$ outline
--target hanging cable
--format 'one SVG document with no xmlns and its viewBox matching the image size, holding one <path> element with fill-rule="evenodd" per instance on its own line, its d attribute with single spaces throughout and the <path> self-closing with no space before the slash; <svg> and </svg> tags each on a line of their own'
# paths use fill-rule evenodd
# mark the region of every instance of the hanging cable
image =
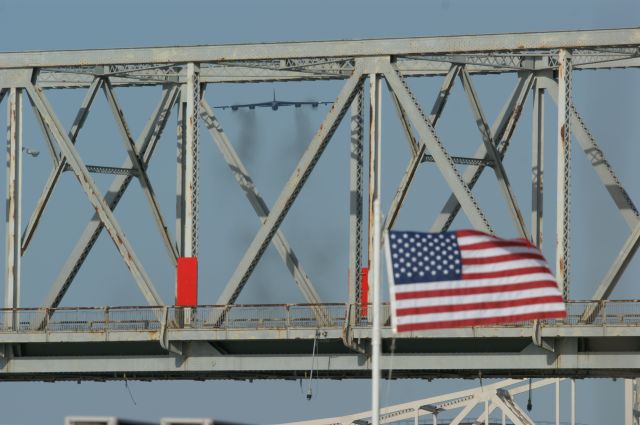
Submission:
<svg viewBox="0 0 640 425">
<path fill-rule="evenodd" d="M 137 404 L 132 393 L 131 389 L 128 384 L 128 380 L 127 379 L 126 374 L 124 374 L 124 379 L 125 387 L 127 390 L 134 405 L 135 407 Z"/>
<path fill-rule="evenodd" d="M 317 330 L 314 339 L 313 347 L 312 352 L 312 360 L 309 378 L 308 385 L 308 390 L 306 396 L 307 400 L 311 400 L 312 398 L 312 390 L 313 374 L 315 363 L 316 356 L 317 352 L 317 344 L 318 332 Z"/>
<path fill-rule="evenodd" d="M 532 411 L 532 378 L 529 378 L 529 389 L 528 394 L 527 409 L 529 412 Z"/>
</svg>

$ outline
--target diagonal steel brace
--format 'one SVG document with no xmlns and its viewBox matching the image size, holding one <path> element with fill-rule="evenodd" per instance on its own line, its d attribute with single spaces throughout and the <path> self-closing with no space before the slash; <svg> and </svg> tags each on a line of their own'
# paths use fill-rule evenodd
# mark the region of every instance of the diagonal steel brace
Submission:
<svg viewBox="0 0 640 425">
<path fill-rule="evenodd" d="M 27 226 L 22 237 L 22 254 L 24 255 L 37 227 L 41 217 L 60 176 L 65 169 L 67 164 L 66 158 L 62 157 L 57 162 L 49 176 Z M 102 82 L 97 77 L 91 84 L 77 114 L 71 129 L 68 134 L 69 140 L 74 143 L 88 115 L 92 103 Z M 37 116 L 44 120 L 42 113 L 36 106 L 30 96 L 30 101 L 35 109 Z M 51 129 L 51 125 L 46 127 Z M 48 137 L 47 133 L 44 137 Z"/>
<path fill-rule="evenodd" d="M 264 223 L 269 214 L 269 209 L 266 203 L 259 193 L 246 168 L 228 139 L 212 109 L 206 100 L 202 99 L 201 104 L 201 117 L 238 183 L 246 196 L 261 222 Z M 274 236 L 273 243 L 294 279 L 307 302 L 311 304 L 321 304 L 322 302 L 310 279 L 303 269 L 295 253 L 286 239 L 282 231 L 278 230 Z"/>
<path fill-rule="evenodd" d="M 510 140 L 521 113 L 522 109 L 534 80 L 533 75 L 530 73 L 525 76 L 520 77 L 518 83 L 511 96 L 509 101 L 503 108 L 492 128 L 493 140 L 494 144 L 497 148 L 501 159 L 503 158 L 509 145 Z M 452 194 L 441 211 L 431 228 L 431 232 L 439 232 L 448 230 L 460 209 L 460 204 L 454 194 Z M 469 188 L 473 188 L 485 168 L 485 165 L 469 165 L 463 174 L 463 179 Z M 484 144 L 481 145 L 473 156 L 476 158 L 486 158 L 487 154 Z"/>
<path fill-rule="evenodd" d="M 407 140 L 412 151 L 413 156 L 407 167 L 397 191 L 391 203 L 384 226 L 385 230 L 391 228 L 394 224 L 400 210 L 405 199 L 418 167 L 425 159 L 425 153 L 426 145 L 417 142 L 412 132 L 410 122 L 395 93 L 391 92 L 395 107 Z M 443 110 L 454 83 L 455 79 L 459 72 L 460 68 L 458 65 L 452 65 L 443 82 L 439 93 L 434 103 L 429 119 L 433 127 L 435 127 Z"/>
<path fill-rule="evenodd" d="M 102 87 L 115 118 L 128 154 L 133 167 L 137 172 L 137 176 L 148 202 L 166 249 L 171 260 L 174 265 L 176 264 L 178 255 L 176 246 L 172 241 L 168 231 L 168 227 L 163 217 L 152 186 L 146 172 L 146 168 L 136 151 L 136 147 L 122 111 L 117 100 L 109 79 L 105 78 Z"/>
<path fill-rule="evenodd" d="M 42 306 L 46 308 L 54 308 L 58 306 L 102 231 L 104 227 L 96 213 L 87 225 L 67 260 L 61 272 L 55 281 Z M 169 115 L 170 109 L 175 102 L 179 89 L 174 87 L 164 89 L 162 99 L 147 124 L 136 144 L 137 150 L 142 157 L 142 162 L 147 166 L 149 161 L 166 123 Z M 115 209 L 133 177 L 129 175 L 118 175 L 114 179 L 105 196 L 105 201 L 111 209 Z M 123 164 L 123 168 L 131 166 L 131 162 L 128 158 Z"/>
<path fill-rule="evenodd" d="M 362 71 L 357 67 L 352 75 L 346 82 L 332 107 L 285 185 L 272 209 L 219 297 L 217 301 L 217 305 L 226 305 L 234 303 L 277 230 L 316 164 L 351 103 L 362 83 L 363 78 Z"/>
<path fill-rule="evenodd" d="M 58 143 L 60 149 L 73 171 L 96 211 L 101 221 L 109 233 L 124 261 L 129 269 L 147 301 L 151 305 L 162 305 L 163 303 L 142 265 L 138 259 L 120 227 L 112 212 L 89 173 L 69 137 L 64 133 L 63 128 L 54 113 L 48 101 L 37 87 L 30 84 L 26 87 L 29 95 L 51 130 L 55 139 Z"/>
<path fill-rule="evenodd" d="M 493 169 L 506 201 L 516 226 L 522 238 L 528 238 L 529 234 L 522 214 L 517 202 L 515 195 L 512 190 L 506 171 L 503 166 L 501 157 L 493 141 L 490 130 L 481 107 L 479 99 L 468 72 L 463 66 L 460 76 L 462 82 L 463 88 L 467 95 L 470 104 L 478 127 L 480 131 L 485 148 L 487 152 L 487 156 L 493 163 Z"/>
<path fill-rule="evenodd" d="M 477 229 L 491 233 L 493 232 L 487 220 L 468 187 L 459 174 L 451 158 L 438 138 L 433 127 L 420 108 L 406 84 L 400 76 L 398 71 L 388 62 L 384 74 L 388 84 L 396 95 L 420 135 L 420 144 L 425 145 L 434 159 L 440 171 L 459 201 L 472 224 Z"/>
</svg>

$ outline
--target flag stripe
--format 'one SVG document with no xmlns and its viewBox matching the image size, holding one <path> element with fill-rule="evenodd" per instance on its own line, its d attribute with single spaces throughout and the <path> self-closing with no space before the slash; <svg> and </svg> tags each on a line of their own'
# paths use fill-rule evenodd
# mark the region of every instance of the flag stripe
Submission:
<svg viewBox="0 0 640 425">
<path fill-rule="evenodd" d="M 494 263 L 505 262 L 516 260 L 531 259 L 536 259 L 540 260 L 544 262 L 545 260 L 543 256 L 534 252 L 529 253 L 521 253 L 515 254 L 511 253 L 484 257 L 474 258 L 465 258 L 463 255 L 463 264 L 466 265 L 490 264 Z"/>
<path fill-rule="evenodd" d="M 469 244 L 459 244 L 461 250 L 479 250 L 491 248 L 502 247 L 531 247 L 530 243 L 525 241 L 517 240 L 497 240 L 493 241 L 488 241 Z"/>
<path fill-rule="evenodd" d="M 482 279 L 455 280 L 424 283 L 402 284 L 396 284 L 391 288 L 394 293 L 411 292 L 442 289 L 461 288 L 469 288 L 481 286 L 485 287 L 540 281 L 545 280 L 550 281 L 555 283 L 554 276 L 548 273 L 536 273 L 509 277 Z"/>
<path fill-rule="evenodd" d="M 528 246 L 516 246 L 512 247 L 501 247 L 491 248 L 479 250 L 462 250 L 460 253 L 462 259 L 477 258 L 482 258 L 486 257 L 507 255 L 516 254 L 523 253 L 521 254 L 531 253 L 536 254 L 540 254 L 540 251 L 534 247 Z"/>
<path fill-rule="evenodd" d="M 431 298 L 447 296 L 455 296 L 477 294 L 489 294 L 510 291 L 517 291 L 527 289 L 545 288 L 546 287 L 557 288 L 557 285 L 555 281 L 545 280 L 547 281 L 540 281 L 523 283 L 492 286 L 483 286 L 467 288 L 457 288 L 437 290 L 395 293 L 395 300 L 402 300 L 420 298 Z"/>
<path fill-rule="evenodd" d="M 534 273 L 551 273 L 547 267 L 532 267 L 528 268 L 524 268 L 511 270 L 506 270 L 494 272 L 464 274 L 462 279 L 478 279 L 500 277 L 512 276 L 516 275 Z"/>
<path fill-rule="evenodd" d="M 450 328 L 455 328 L 475 326 L 488 325 L 509 322 L 518 322 L 539 319 L 560 319 L 565 318 L 566 313 L 558 311 L 552 311 L 548 312 L 537 312 L 522 314 L 515 314 L 508 316 L 481 318 L 458 320 L 445 320 L 438 322 L 402 324 L 396 327 L 397 332 L 404 332 L 424 330 Z"/>
<path fill-rule="evenodd" d="M 396 299 L 396 308 L 411 308 L 415 307 L 466 304 L 471 304 L 485 301 L 489 302 L 506 301 L 520 299 L 533 298 L 547 296 L 556 296 L 560 297 L 560 295 L 554 287 L 546 286 L 540 286 L 542 287 L 528 288 L 512 291 L 473 294 L 457 295 L 446 295 L 438 297 L 426 297 L 414 298 Z"/>
<path fill-rule="evenodd" d="M 484 309 L 492 309 L 519 306 L 533 304 L 539 304 L 549 302 L 558 303 L 563 301 L 561 296 L 557 295 L 551 295 L 547 296 L 522 298 L 512 300 L 488 301 L 473 303 L 453 305 L 439 305 L 419 306 L 408 308 L 402 308 L 398 307 L 397 316 L 405 316 L 419 314 L 436 313 Z"/>
<path fill-rule="evenodd" d="M 528 269 L 534 267 L 546 267 L 546 263 L 544 260 L 534 259 L 523 259 L 521 260 L 514 260 L 506 262 L 472 265 L 468 265 L 463 261 L 462 273 L 463 275 L 491 272 L 496 272 L 508 270 Z"/>
<path fill-rule="evenodd" d="M 536 312 L 556 312 L 560 311 L 564 313 L 564 303 L 551 303 L 528 305 L 504 308 L 488 309 L 481 309 L 441 313 L 423 314 L 408 316 L 397 316 L 398 325 L 411 323 L 426 322 L 426 323 L 450 320 L 482 319 L 493 317 L 501 317 L 513 315 L 528 314 Z"/>
</svg>

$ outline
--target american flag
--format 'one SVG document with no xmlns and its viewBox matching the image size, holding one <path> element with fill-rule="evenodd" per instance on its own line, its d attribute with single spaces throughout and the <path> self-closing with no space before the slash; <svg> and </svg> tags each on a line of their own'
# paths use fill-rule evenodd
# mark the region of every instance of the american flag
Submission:
<svg viewBox="0 0 640 425">
<path fill-rule="evenodd" d="M 391 292 L 392 315 L 394 330 L 398 332 L 428 329 L 461 327 L 549 318 L 564 318 L 566 314 L 562 296 L 554 277 L 540 251 L 525 239 L 504 240 L 475 230 L 461 230 L 452 232 L 432 233 L 405 231 L 389 231 L 385 245 Z"/>
</svg>

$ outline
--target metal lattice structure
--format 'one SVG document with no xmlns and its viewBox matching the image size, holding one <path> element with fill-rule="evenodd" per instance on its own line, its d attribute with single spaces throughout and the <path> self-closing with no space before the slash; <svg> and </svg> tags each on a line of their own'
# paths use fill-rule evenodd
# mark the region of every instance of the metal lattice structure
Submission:
<svg viewBox="0 0 640 425">
<path fill-rule="evenodd" d="M 0 98 L 8 107 L 5 304 L 0 329 L 0 379 L 109 379 L 220 378 L 294 378 L 305 375 L 311 354 L 317 358 L 319 378 L 369 377 L 370 320 L 361 301 L 360 270 L 369 234 L 364 234 L 365 189 L 365 80 L 370 80 L 370 140 L 379 137 L 379 87 L 385 82 L 412 155 L 386 216 L 386 228 L 394 225 L 419 166 L 434 163 L 451 193 L 431 227 L 432 232 L 448 230 L 461 210 L 474 228 L 494 233 L 487 214 L 480 206 L 473 189 L 485 169 L 494 171 L 499 192 L 519 234 L 541 245 L 544 155 L 544 93 L 558 105 L 557 241 L 556 271 L 571 313 L 566 321 L 548 321 L 445 331 L 418 332 L 398 337 L 394 363 L 396 377 L 475 376 L 482 370 L 485 376 L 636 376 L 639 372 L 637 302 L 610 303 L 606 301 L 637 249 L 640 238 L 640 218 L 637 209 L 572 101 L 572 73 L 583 70 L 640 68 L 640 29 L 606 30 L 396 39 L 43 52 L 0 53 Z M 205 126 L 262 224 L 212 307 L 203 305 L 185 312 L 160 296 L 113 213 L 132 180 L 138 178 L 172 265 L 180 258 L 199 255 L 199 123 Z M 209 84 L 311 81 L 340 80 L 343 87 L 272 206 L 268 207 L 203 93 Z M 323 304 L 314 286 L 280 227 L 343 119 L 351 112 L 350 197 L 343 210 L 349 213 L 349 297 L 341 304 Z M 632 233 L 588 303 L 569 299 L 570 277 L 571 139 L 583 150 Z M 95 212 L 39 309 L 20 309 L 20 258 L 28 249 L 59 176 L 66 171 L 73 172 Z M 150 307 L 78 309 L 59 308 L 60 303 L 103 230 L 112 240 Z M 74 144 L 99 90 L 103 91 L 117 124 L 128 157 L 120 168 L 86 164 Z M 236 306 L 237 299 L 270 243 L 277 249 L 307 305 Z M 30 101 L 54 164 L 41 196 L 22 231 L 22 100 Z M 172 111 L 178 118 L 176 238 L 170 233 L 146 170 Z M 529 227 L 503 162 L 525 103 L 532 93 L 534 107 L 532 135 L 532 209 Z M 438 133 L 437 125 L 455 81 L 460 80 L 483 142 L 472 157 L 454 156 Z M 115 91 L 142 86 L 159 87 L 162 97 L 139 137 L 134 140 Z M 518 82 L 492 125 L 487 121 L 473 79 L 495 74 L 514 74 Z M 84 88 L 87 92 L 70 130 L 64 128 L 47 96 L 48 91 Z M 409 78 L 441 78 L 443 83 L 429 113 L 407 83 Z M 388 327 L 383 333 L 382 369 L 390 368 L 389 340 L 392 336 Z M 95 183 L 92 172 L 115 175 L 106 194 Z M 369 148 L 369 186 L 378 177 L 375 151 Z M 316 355 L 313 344 L 322 339 L 323 351 Z M 110 346 L 118 346 L 121 356 L 112 357 Z"/>
</svg>

